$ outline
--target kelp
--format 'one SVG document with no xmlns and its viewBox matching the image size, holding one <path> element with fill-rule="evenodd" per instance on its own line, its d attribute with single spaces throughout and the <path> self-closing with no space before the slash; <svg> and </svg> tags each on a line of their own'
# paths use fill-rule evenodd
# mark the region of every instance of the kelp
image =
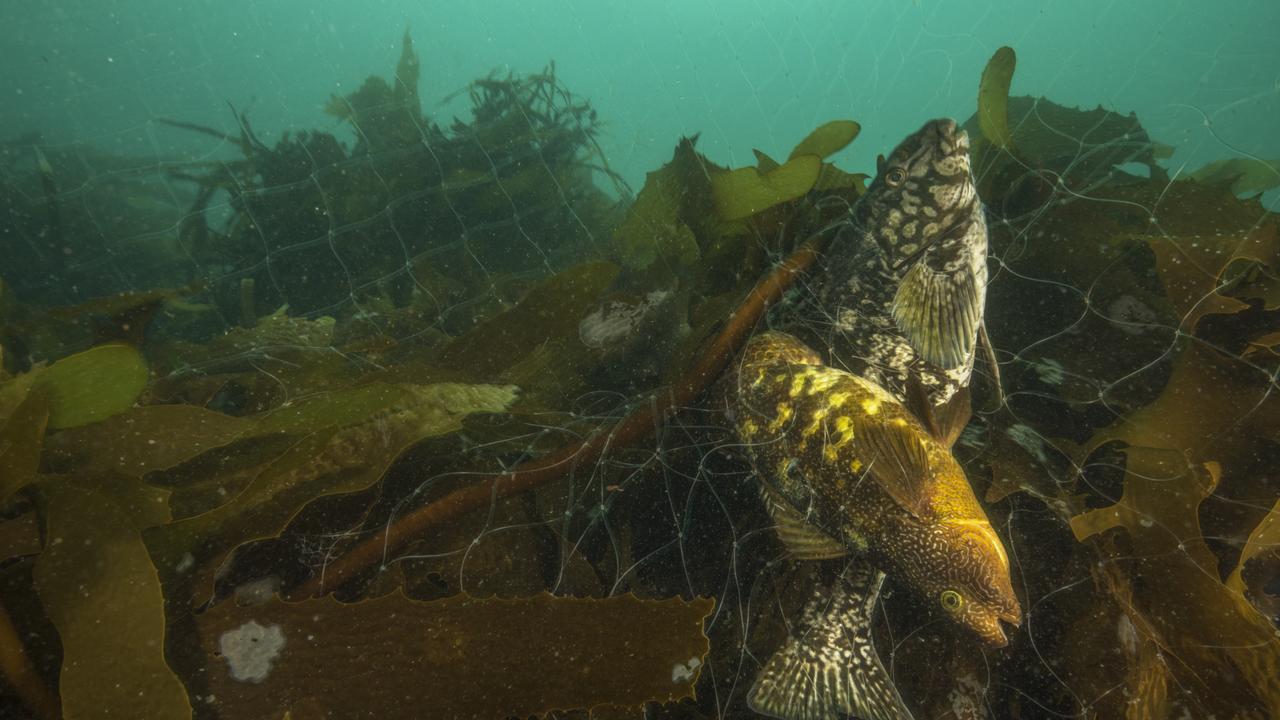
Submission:
<svg viewBox="0 0 1280 720">
<path fill-rule="evenodd" d="M 92 144 L 59 142 L 36 132 L 0 144 L 0 234 L 11 240 L 0 246 L 0 269 L 3 273 L 5 290 L 26 305 L 33 318 L 43 308 L 75 304 L 124 292 L 182 285 L 193 279 L 193 268 L 171 229 L 181 223 L 192 197 L 185 187 L 175 187 L 166 174 L 185 159 L 166 153 L 133 158 Z M 14 320 L 0 308 L 0 327 Z M 108 264 L 89 259 L 110 257 Z"/>
<path fill-rule="evenodd" d="M 64 717 L 98 716 L 104 708 L 127 708 L 131 718 L 190 718 L 192 710 L 184 685 L 165 660 L 165 600 L 157 572 L 139 533 L 142 528 L 168 520 L 163 491 L 146 487 L 127 478 L 95 478 L 90 480 L 59 477 L 43 479 L 39 487 L 46 523 L 47 545 L 35 564 L 35 588 L 62 641 L 63 662 L 58 686 Z"/>
<path fill-rule="evenodd" d="M 46 368 L 40 368 L 0 385 L 0 412 L 20 402 L 28 392 L 44 394 L 48 399 L 49 426 L 54 429 L 70 428 L 102 420 L 132 407 L 148 381 L 148 369 L 146 363 L 135 349 L 125 345 L 112 344 L 98 346 L 87 351 L 64 358 Z"/>
<path fill-rule="evenodd" d="M 245 304 L 274 308 L 288 303 L 291 313 L 362 315 L 363 306 L 385 300 L 399 310 L 425 295 L 418 307 L 447 310 L 431 292 L 431 271 L 416 276 L 424 265 L 489 285 L 494 274 L 563 269 L 606 232 L 614 203 L 592 181 L 593 172 L 612 176 L 595 143 L 598 122 L 593 108 L 564 89 L 551 66 L 531 76 L 490 76 L 463 89 L 471 103 L 471 117 L 442 128 L 423 107 L 419 85 L 432 77 L 405 33 L 400 60 L 390 81 L 373 75 L 352 94 L 331 98 L 325 110 L 349 122 L 357 140 L 350 148 L 329 132 L 304 132 L 283 136 L 272 145 L 255 134 L 246 113 L 236 113 L 237 137 L 231 138 L 243 157 L 206 171 L 174 173 L 177 180 L 196 184 L 199 191 L 181 233 L 201 261 L 229 265 L 232 271 L 210 289 L 224 316 L 237 317 Z M 210 226 L 206 206 L 224 195 L 232 213 L 223 227 Z M 217 135 L 218 131 L 186 123 L 173 123 L 182 128 Z"/>
<path fill-rule="evenodd" d="M 635 196 L 618 184 L 618 203 L 593 184 L 614 177 L 595 144 L 595 110 L 562 87 L 554 72 L 481 78 L 460 93 L 471 116 L 439 125 L 418 87 L 433 78 L 406 35 L 395 71 L 329 103 L 355 145 L 321 131 L 263 141 L 240 111 L 231 133 L 182 122 L 239 153 L 216 164 L 168 166 L 175 184 L 197 189 L 176 229 L 206 280 L 178 276 L 65 308 L 33 307 L 27 286 L 0 295 L 7 376 L 0 387 L 0 533 L 14 544 L 10 593 L 37 591 L 40 607 L 12 604 L 34 646 L 56 648 L 35 666 L 73 714 L 91 706 L 134 715 L 127 693 L 151 693 L 154 715 L 260 716 L 391 713 L 409 705 L 443 716 L 735 716 L 760 660 L 790 630 L 813 570 L 784 561 L 722 416 L 716 381 L 773 304 L 809 290 L 809 269 L 867 179 L 830 162 L 860 131 L 852 120 L 822 124 L 778 162 L 757 149 L 754 167 L 722 168 L 684 138 Z M 1169 156 L 1133 116 L 1008 96 L 1015 57 L 1004 47 L 984 74 L 969 131 L 995 255 L 986 316 L 1006 385 L 1007 405 L 975 402 L 976 420 L 956 447 L 1009 550 L 1029 620 L 995 656 L 891 590 L 876 618 L 900 688 L 920 716 L 1043 713 L 1148 718 L 1276 713 L 1277 509 L 1269 469 L 1280 456 L 1275 388 L 1280 247 L 1273 215 L 1241 195 L 1260 189 L 1267 168 L 1228 161 L 1168 182 L 1158 161 Z M 979 376 L 974 399 L 996 397 Z"/>
<path fill-rule="evenodd" d="M 1196 702 L 1228 709 L 1238 697 L 1249 697 L 1272 714 L 1280 711 L 1280 648 L 1273 625 L 1248 602 L 1238 581 L 1243 558 L 1226 582 L 1218 574 L 1218 560 L 1205 543 L 1198 509 L 1223 483 L 1242 482 L 1254 468 L 1258 453 L 1280 433 L 1280 406 L 1271 397 L 1269 374 L 1202 343 L 1182 344 L 1169 381 L 1156 401 L 1126 416 L 1112 427 L 1099 431 L 1080 451 L 1079 463 L 1105 443 L 1124 443 L 1124 492 L 1118 503 L 1072 517 L 1070 526 L 1080 540 L 1116 527 L 1123 527 L 1133 545 L 1122 552 L 1113 547 L 1104 551 L 1115 564 L 1111 583 L 1126 592 L 1125 606 L 1151 642 L 1171 652 L 1179 661 L 1169 670 L 1187 682 L 1204 682 L 1205 677 L 1241 678 L 1240 686 L 1215 683 L 1196 692 Z M 1220 273 L 1195 262 L 1186 252 L 1214 259 L 1223 270 L 1241 257 L 1269 263 L 1279 242 L 1274 226 L 1264 226 L 1243 239 L 1223 238 L 1220 245 L 1165 238 L 1169 248 L 1181 248 L 1184 254 L 1173 260 L 1157 249 L 1158 268 L 1170 296 L 1185 311 L 1183 325 L 1191 332 L 1206 315 L 1239 313 L 1247 305 L 1218 294 Z"/>
<path fill-rule="evenodd" d="M 1059 698 L 1058 712 L 1090 711 L 1134 718 L 1224 715 L 1256 718 L 1276 714 L 1280 697 L 1280 647 L 1272 620 L 1258 611 L 1242 579 L 1247 559 L 1214 540 L 1220 535 L 1250 539 L 1267 535 L 1274 488 L 1268 489 L 1265 467 L 1280 431 L 1280 407 L 1274 399 L 1274 364 L 1265 354 L 1271 345 L 1274 280 L 1280 246 L 1274 220 L 1261 206 L 1234 198 L 1227 183 L 1169 182 L 1154 160 L 1168 153 L 1147 137 L 1136 119 L 1100 110 L 1074 111 L 1040 101 L 1009 99 L 1009 143 L 999 147 L 1000 128 L 988 128 L 1000 100 L 995 92 L 979 100 L 982 137 L 974 151 L 983 197 L 1000 221 L 992 224 L 994 253 L 1011 269 L 990 286 L 987 323 L 996 346 L 1023 348 L 1005 372 L 1010 406 L 984 420 L 993 434 L 981 446 L 994 479 L 988 496 L 1024 509 L 1043 507 L 1038 528 L 1012 529 L 1014 544 L 1052 546 L 1045 521 L 1067 527 L 1079 545 L 1046 557 L 1019 552 L 1022 574 L 1031 580 L 1050 572 L 1063 593 L 1043 614 L 1061 628 L 1039 630 L 1034 655 L 1064 658 L 1055 675 L 1071 698 Z M 1150 178 L 1127 174 L 1117 166 L 1131 160 L 1151 165 Z M 1012 59 L 998 52 L 987 72 L 1001 74 Z M 1120 652 L 1100 652 L 1119 637 Z M 1020 488 L 1036 499 L 1032 505 L 1018 498 Z M 1221 515 L 1222 502 L 1239 509 Z M 1123 696 L 1111 699 L 1119 679 Z"/>
<path fill-rule="evenodd" d="M 470 331 L 447 344 L 440 350 L 439 363 L 464 368 L 477 377 L 496 377 L 507 367 L 550 339 L 577 339 L 579 324 L 598 297 L 617 277 L 619 268 L 609 263 L 598 262 L 581 264 L 556 275 L 533 289 L 513 307 L 486 320 Z M 493 353 L 495 347 L 510 348 L 508 353 Z"/>
<path fill-rule="evenodd" d="M 516 387 L 437 384 L 424 386 L 365 386 L 337 396 L 323 396 L 304 407 L 282 409 L 264 417 L 253 430 L 258 434 L 285 433 L 297 437 L 283 453 L 264 462 L 252 480 L 229 502 L 197 516 L 151 528 L 143 535 L 159 569 L 168 578 L 176 578 L 199 566 L 204 572 L 196 594 L 202 602 L 212 591 L 211 571 L 217 570 L 224 555 L 250 540 L 276 536 L 305 504 L 323 496 L 362 490 L 379 480 L 393 461 L 407 448 L 422 439 L 458 430 L 462 417 L 473 412 L 499 412 L 507 409 L 515 397 Z"/>
<path fill-rule="evenodd" d="M 815 155 L 800 155 L 767 172 L 763 173 L 752 167 L 742 168 L 713 176 L 712 187 L 718 215 L 725 221 L 740 220 L 785 202 L 801 197 L 814 186 L 821 170 L 821 159 Z"/>
<path fill-rule="evenodd" d="M 708 164 L 694 149 L 696 138 L 683 138 L 675 149 L 672 160 L 660 169 L 648 174 L 643 187 L 622 222 L 613 235 L 616 251 L 625 267 L 643 271 L 660 259 L 677 267 L 691 265 L 699 256 L 702 249 L 694 229 L 710 211 Z"/>
<path fill-rule="evenodd" d="M 424 603 L 397 593 L 347 606 L 331 599 L 286 603 L 276 600 L 249 608 L 225 604 L 200 617 L 199 636 L 210 660 L 203 680 L 227 717 L 250 718 L 325 715 L 349 717 L 396 714 L 411 706 L 439 717 L 474 718 L 543 715 L 554 710 L 589 709 L 602 705 L 638 709 L 647 702 L 666 703 L 691 696 L 709 647 L 701 626 L 714 607 L 710 599 L 643 600 L 630 595 L 598 599 L 557 597 L 544 594 L 516 600 L 460 596 Z"/>
<path fill-rule="evenodd" d="M 5 415 L 5 422 L 0 428 L 0 504 L 35 479 L 39 469 L 42 446 L 49 416 L 49 404 L 47 396 L 39 392 L 25 394 L 20 403 Z"/>
<path fill-rule="evenodd" d="M 754 150 L 758 162 L 757 166 L 712 172 L 710 178 L 716 211 L 723 222 L 730 223 L 758 215 L 766 210 L 801 197 L 812 190 L 861 189 L 857 176 L 846 173 L 822 161 L 849 145 L 860 134 L 861 126 L 854 121 L 839 120 L 826 123 L 813 131 L 792 149 L 785 163 L 780 164 L 759 150 Z"/>
<path fill-rule="evenodd" d="M 1242 550 L 1239 562 L 1226 581 L 1226 585 L 1238 600 L 1250 603 L 1253 610 L 1273 619 L 1280 618 L 1280 592 L 1276 592 L 1275 582 L 1280 576 L 1280 499 L 1250 534 Z M 1247 616 L 1251 610 L 1242 607 L 1241 614 Z"/>
<path fill-rule="evenodd" d="M 1005 150 L 1010 149 L 1013 142 L 1012 134 L 1009 127 L 1008 106 L 1009 92 L 1016 65 L 1016 55 L 1012 48 L 1005 46 L 998 49 L 989 61 L 981 76 L 977 105 L 977 116 L 983 137 L 999 148 Z"/>
<path fill-rule="evenodd" d="M 1280 160 L 1266 160 L 1248 157 L 1213 161 L 1179 178 L 1206 185 L 1226 188 L 1235 195 L 1251 195 L 1263 193 L 1280 186 Z"/>
<path fill-rule="evenodd" d="M 1130 177 L 1120 166 L 1142 164 L 1152 180 L 1167 180 L 1167 173 L 1157 162 L 1158 156 L 1167 156 L 1167 148 L 1152 141 L 1134 113 L 1127 116 L 1101 108 L 1082 110 L 1063 106 L 1043 98 L 1007 96 L 1017 59 L 1011 48 L 1001 47 L 992 57 L 984 70 L 976 113 L 964 124 L 973 141 L 971 153 L 980 192 L 989 202 L 999 196 L 1001 215 L 1014 216 L 1046 206 L 1054 194 L 1069 190 L 1081 195 L 1112 181 Z"/>
</svg>

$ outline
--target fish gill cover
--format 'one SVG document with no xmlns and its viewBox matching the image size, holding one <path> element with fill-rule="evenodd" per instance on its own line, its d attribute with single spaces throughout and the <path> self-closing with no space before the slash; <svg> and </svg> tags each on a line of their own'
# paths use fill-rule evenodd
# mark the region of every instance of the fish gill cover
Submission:
<svg viewBox="0 0 1280 720">
<path fill-rule="evenodd" d="M 782 548 L 725 419 L 719 379 L 770 307 L 805 301 L 824 237 L 862 193 L 872 168 L 838 168 L 832 157 L 859 136 L 858 122 L 836 118 L 751 167 L 725 168 L 699 153 L 697 137 L 671 138 L 672 155 L 633 195 L 595 142 L 604 120 L 554 72 L 490 75 L 463 90 L 471 114 L 441 125 L 421 106 L 419 58 L 407 33 L 397 67 L 324 106 L 354 130 L 354 143 L 321 130 L 260 137 L 248 112 L 233 108 L 231 134 L 186 117 L 163 122 L 226 142 L 233 158 L 156 164 L 93 149 L 17 139 L 0 152 L 0 318 L 0 488 L 5 709 L 45 717 L 519 717 L 744 718 L 751 680 L 786 635 L 818 573 Z M 1008 95 L 1015 53 L 1002 47 L 982 75 L 969 128 L 975 177 L 990 218 L 991 271 L 986 320 L 1004 391 L 979 361 L 973 419 L 954 450 L 1006 547 L 1025 619 L 1006 650 L 987 650 L 890 582 L 874 634 L 899 692 L 918 717 L 1273 717 L 1280 714 L 1280 513 L 1273 469 L 1280 463 L 1280 234 L 1256 194 L 1280 184 L 1273 162 L 1228 157 L 1193 172 L 1173 172 L 1136 115 Z M 112 273 L 91 261 L 109 248 Z"/>
</svg>

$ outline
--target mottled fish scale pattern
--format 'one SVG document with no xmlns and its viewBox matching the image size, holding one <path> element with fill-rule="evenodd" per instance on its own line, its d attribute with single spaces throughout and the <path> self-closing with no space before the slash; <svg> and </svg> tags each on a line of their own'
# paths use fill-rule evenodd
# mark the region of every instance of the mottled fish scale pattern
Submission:
<svg viewBox="0 0 1280 720">
<path fill-rule="evenodd" d="M 986 218 L 971 176 L 967 136 L 950 120 L 933 120 L 902 142 L 880 165 L 878 174 L 854 208 L 825 255 L 814 299 L 797 307 L 790 328 L 829 353 L 830 363 L 851 370 L 905 399 L 909 382 L 919 382 L 933 406 L 945 404 L 968 384 L 985 303 L 987 237 Z"/>
<path fill-rule="evenodd" d="M 782 540 L 797 559 L 822 560 L 852 555 L 841 582 L 817 585 L 789 640 L 769 659 L 748 696 L 755 711 L 788 720 L 912 717 L 877 657 L 869 630 L 884 571 L 899 577 L 993 647 L 1007 643 L 1000 622 L 1020 623 L 1021 609 L 1012 590 L 1008 556 L 949 448 L 969 414 L 967 390 L 984 309 L 987 241 L 985 218 L 970 173 L 967 136 L 950 120 L 936 120 L 904 140 L 887 159 L 880 158 L 877 176 L 852 210 L 814 279 L 816 290 L 809 299 L 774 315 L 786 332 L 762 332 L 747 345 L 736 373 L 731 415 L 762 484 L 762 495 Z"/>
</svg>

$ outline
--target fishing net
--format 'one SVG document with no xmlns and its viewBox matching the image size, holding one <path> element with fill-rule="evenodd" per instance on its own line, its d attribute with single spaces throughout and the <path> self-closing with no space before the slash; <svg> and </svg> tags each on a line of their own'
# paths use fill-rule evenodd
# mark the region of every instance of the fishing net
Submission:
<svg viewBox="0 0 1280 720">
<path fill-rule="evenodd" d="M 671 7 L 617 16 L 668 32 L 631 86 L 607 70 L 608 50 L 589 38 L 550 64 L 453 77 L 432 58 L 481 51 L 424 28 L 370 59 L 389 67 L 293 107 L 293 79 L 268 71 L 265 98 L 218 93 L 199 63 L 165 74 L 146 64 L 181 33 L 140 20 L 103 61 L 127 72 L 113 80 L 65 78 L 5 112 L 0 157 L 0 485 L 5 543 L 3 599 L 32 672 L 12 675 L 5 708 L 48 709 L 53 686 L 64 708 L 121 707 L 138 717 L 402 714 L 406 702 L 432 716 L 749 717 L 745 693 L 796 617 L 817 572 L 782 549 L 725 412 L 721 374 L 750 333 L 816 293 L 805 248 L 857 201 L 879 154 L 934 115 L 965 121 L 992 242 L 986 320 L 998 367 L 977 361 L 972 420 L 954 450 L 1008 550 L 1025 619 L 1006 650 L 988 650 L 890 576 L 876 621 L 877 649 L 916 717 L 1266 717 L 1280 712 L 1278 512 L 1280 294 L 1274 118 L 1280 104 L 1270 48 L 1245 30 L 1226 45 L 1185 47 L 1157 31 L 1203 20 L 1191 6 L 1177 6 L 1132 48 L 1011 38 L 1033 80 L 1015 73 L 1013 52 L 978 42 L 981 17 L 949 18 L 941 8 L 888 4 L 785 27 Z M 227 52 L 201 48 L 196 56 L 253 73 L 255 36 Z M 114 102 L 144 108 L 142 121 L 94 125 L 91 111 Z M 1155 72 L 1175 48 L 1204 81 Z M 1121 77 L 1098 95 L 1074 77 L 1102 67 Z M 23 40 L 23 63 L 58 61 Z M 1255 74 L 1226 79 L 1214 66 L 1253 67 Z M 67 28 L 91 11 L 63 4 Z M 350 60 L 316 63 L 347 79 Z M 512 10 L 533 29 L 552 21 Z M 313 14 L 301 26 L 333 33 Z M 963 42 L 935 30 L 953 21 Z M 584 26 L 601 11 L 578 7 Z"/>
</svg>

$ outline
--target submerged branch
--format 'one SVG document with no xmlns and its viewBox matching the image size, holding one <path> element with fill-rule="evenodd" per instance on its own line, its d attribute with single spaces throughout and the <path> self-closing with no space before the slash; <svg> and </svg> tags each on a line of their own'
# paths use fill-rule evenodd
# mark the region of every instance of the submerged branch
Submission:
<svg viewBox="0 0 1280 720">
<path fill-rule="evenodd" d="M 428 530 L 489 504 L 544 485 L 564 476 L 580 464 L 596 462 L 609 448 L 626 447 L 644 438 L 677 409 L 695 401 L 727 366 L 770 305 L 778 300 L 797 278 L 811 266 L 820 252 L 821 238 L 816 238 L 802 246 L 756 285 L 725 326 L 709 343 L 685 378 L 628 415 L 607 430 L 598 431 L 586 439 L 525 463 L 511 472 L 496 476 L 478 484 L 455 491 L 402 517 L 381 533 L 369 538 L 329 565 L 320 574 L 288 593 L 288 597 L 295 600 L 322 595 L 341 586 L 365 570 L 385 562 L 387 556 Z"/>
</svg>

